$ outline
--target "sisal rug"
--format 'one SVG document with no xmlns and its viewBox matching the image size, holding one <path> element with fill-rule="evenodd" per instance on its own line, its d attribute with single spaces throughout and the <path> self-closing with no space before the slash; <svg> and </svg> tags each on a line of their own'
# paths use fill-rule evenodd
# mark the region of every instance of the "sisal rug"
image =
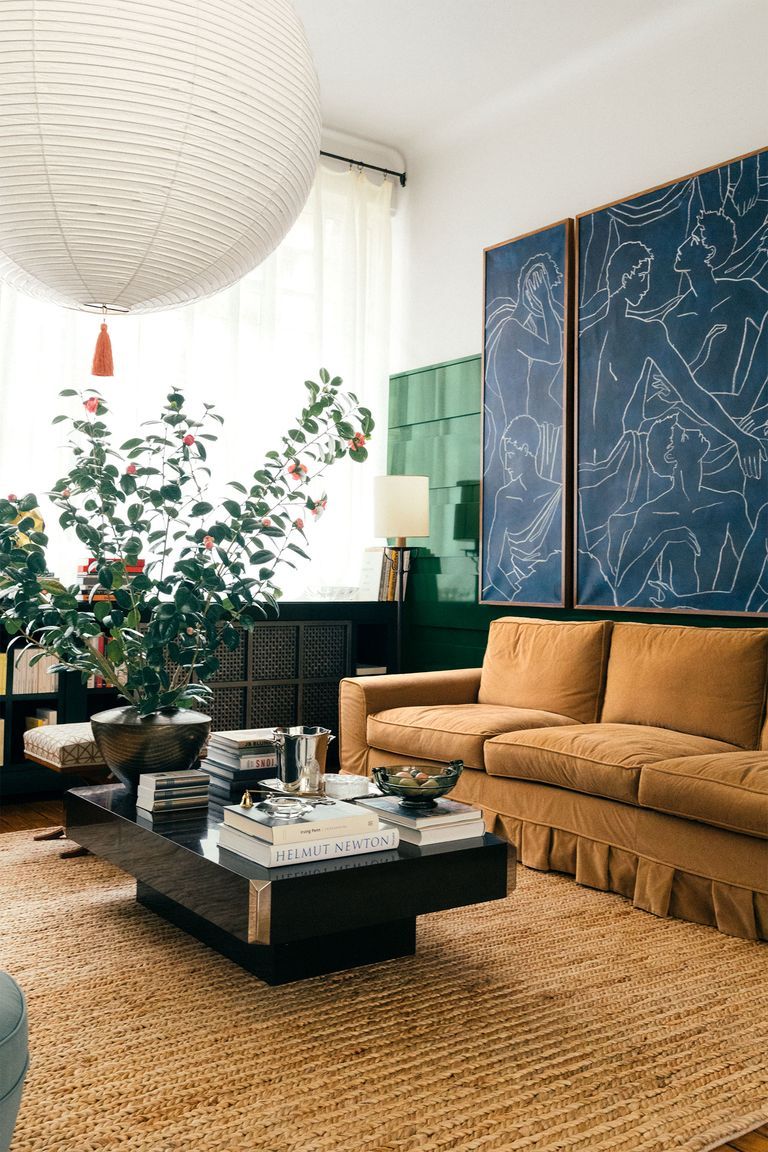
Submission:
<svg viewBox="0 0 768 1152">
<path fill-rule="evenodd" d="M 0 961 L 26 989 L 30 1013 L 32 1062 L 11 1152 L 519 1152 L 701 1152 L 768 1120 L 768 947 L 722 936 L 714 930 L 651 917 L 619 898 L 579 887 L 567 878 L 519 870 L 519 887 L 506 900 L 420 919 L 418 956 L 272 989 L 134 903 L 132 879 L 92 857 L 62 862 L 59 842 L 35 843 L 28 832 L 0 836 Z"/>
</svg>

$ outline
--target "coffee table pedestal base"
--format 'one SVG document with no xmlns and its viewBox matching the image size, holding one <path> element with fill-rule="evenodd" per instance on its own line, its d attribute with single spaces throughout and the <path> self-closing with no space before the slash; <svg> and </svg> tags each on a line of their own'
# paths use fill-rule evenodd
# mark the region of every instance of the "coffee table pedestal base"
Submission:
<svg viewBox="0 0 768 1152">
<path fill-rule="evenodd" d="M 406 919 L 290 942 L 271 945 L 250 944 L 229 933 L 139 880 L 136 891 L 137 902 L 249 971 L 268 984 L 279 985 L 306 978 L 414 954 L 416 946 L 416 918 Z"/>
</svg>

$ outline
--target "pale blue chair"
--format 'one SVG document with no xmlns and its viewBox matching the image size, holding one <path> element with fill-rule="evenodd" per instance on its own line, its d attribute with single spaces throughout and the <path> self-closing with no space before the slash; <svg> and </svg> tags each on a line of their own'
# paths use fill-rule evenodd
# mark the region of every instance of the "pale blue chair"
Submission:
<svg viewBox="0 0 768 1152">
<path fill-rule="evenodd" d="M 28 1065 L 28 1030 L 26 1004 L 22 991 L 13 979 L 6 972 L 0 972 L 0 1152 L 5 1152 L 9 1149 L 22 1094 L 22 1089 Z"/>
</svg>

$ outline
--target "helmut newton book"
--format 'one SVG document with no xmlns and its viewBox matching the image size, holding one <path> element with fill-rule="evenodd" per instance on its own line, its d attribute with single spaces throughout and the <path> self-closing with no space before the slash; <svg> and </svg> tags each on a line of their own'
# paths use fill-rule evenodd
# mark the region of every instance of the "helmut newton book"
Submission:
<svg viewBox="0 0 768 1152">
<path fill-rule="evenodd" d="M 341 834 L 331 837 L 291 843 L 269 843 L 223 823 L 219 830 L 219 845 L 266 867 L 274 867 L 317 862 L 342 857 L 396 849 L 399 842 L 399 830 L 394 827 L 383 827 L 359 834 Z"/>
</svg>

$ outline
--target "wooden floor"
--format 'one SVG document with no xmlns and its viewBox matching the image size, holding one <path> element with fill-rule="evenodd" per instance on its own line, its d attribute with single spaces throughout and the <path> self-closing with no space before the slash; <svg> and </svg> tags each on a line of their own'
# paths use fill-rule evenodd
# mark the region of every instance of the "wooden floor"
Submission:
<svg viewBox="0 0 768 1152">
<path fill-rule="evenodd" d="M 60 825 L 63 821 L 63 806 L 60 798 L 51 800 L 31 800 L 21 803 L 3 803 L 0 809 L 0 834 L 5 833 Z M 768 1124 L 751 1133 L 733 1140 L 720 1148 L 715 1152 L 768 1152 Z"/>
</svg>

